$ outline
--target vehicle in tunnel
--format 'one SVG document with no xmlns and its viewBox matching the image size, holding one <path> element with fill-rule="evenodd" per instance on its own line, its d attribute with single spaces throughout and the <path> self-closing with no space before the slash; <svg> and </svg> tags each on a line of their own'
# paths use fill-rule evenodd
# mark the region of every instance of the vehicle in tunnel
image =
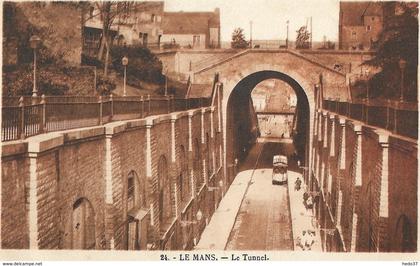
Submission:
<svg viewBox="0 0 420 266">
<path fill-rule="evenodd" d="M 273 166 L 272 183 L 273 185 L 278 184 L 283 184 L 287 183 L 287 175 L 288 161 L 286 156 L 282 155 L 275 155 L 273 158 Z"/>
</svg>

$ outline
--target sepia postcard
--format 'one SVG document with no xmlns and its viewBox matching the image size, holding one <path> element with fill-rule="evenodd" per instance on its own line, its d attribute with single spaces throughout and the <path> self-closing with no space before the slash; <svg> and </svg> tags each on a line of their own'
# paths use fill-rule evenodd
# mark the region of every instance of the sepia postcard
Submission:
<svg viewBox="0 0 420 266">
<path fill-rule="evenodd" d="M 23 260 L 39 266 L 48 261 L 137 260 L 197 262 L 206 261 L 261 261 L 378 260 L 399 261 L 401 265 L 416 266 L 420 257 L 418 251 L 418 1 L 256 0 L 157 0 L 151 1 L 2 1 L 2 62 L 0 218 L 0 260 L 3 265 L 19 266 Z"/>
</svg>

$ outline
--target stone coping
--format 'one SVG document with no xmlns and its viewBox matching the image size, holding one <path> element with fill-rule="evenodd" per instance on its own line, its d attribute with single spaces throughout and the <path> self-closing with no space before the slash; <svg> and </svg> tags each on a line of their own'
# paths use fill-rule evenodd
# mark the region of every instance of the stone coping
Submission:
<svg viewBox="0 0 420 266">
<path fill-rule="evenodd" d="M 205 107 L 191 110 L 175 112 L 167 114 L 150 116 L 145 118 L 112 122 L 99 126 L 87 127 L 46 133 L 30 137 L 23 140 L 19 140 L 4 142 L 1 143 L 2 154 L 2 158 L 29 153 L 35 154 L 56 148 L 67 143 L 68 143 L 106 136 L 111 136 L 125 131 L 129 129 L 152 127 L 158 124 L 179 119 L 180 118 L 208 112 L 211 112 L 212 108 L 210 107 Z"/>
<path fill-rule="evenodd" d="M 334 112 L 327 110 L 325 114 L 323 113 L 325 110 L 318 109 L 317 112 L 326 116 L 328 115 L 330 120 L 334 119 L 341 124 L 345 124 L 349 126 L 356 131 L 360 131 L 372 133 L 378 135 L 378 136 L 383 135 L 387 135 L 390 141 L 396 142 L 397 141 L 401 143 L 405 143 L 405 145 L 411 146 L 415 145 L 416 150 L 417 148 L 417 140 L 411 138 L 396 134 L 392 132 L 382 128 L 371 125 L 367 125 L 362 122 Z"/>
</svg>

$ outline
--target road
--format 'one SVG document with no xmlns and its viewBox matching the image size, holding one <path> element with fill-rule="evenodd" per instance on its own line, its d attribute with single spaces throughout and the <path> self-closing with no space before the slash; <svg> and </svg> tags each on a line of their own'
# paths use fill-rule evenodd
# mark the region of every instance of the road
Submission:
<svg viewBox="0 0 420 266">
<path fill-rule="evenodd" d="M 275 154 L 283 154 L 290 155 L 293 151 L 291 144 L 281 143 L 257 143 L 251 150 L 245 162 L 240 166 L 239 171 L 254 169 L 250 184 L 243 199 L 228 241 L 226 246 L 226 250 L 293 250 L 293 239 L 290 210 L 288 191 L 287 185 L 272 185 L 271 179 L 272 175 L 272 159 Z"/>
</svg>

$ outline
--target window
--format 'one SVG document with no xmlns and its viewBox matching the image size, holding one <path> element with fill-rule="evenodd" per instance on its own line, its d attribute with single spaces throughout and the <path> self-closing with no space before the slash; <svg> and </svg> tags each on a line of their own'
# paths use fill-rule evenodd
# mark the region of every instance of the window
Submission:
<svg viewBox="0 0 420 266">
<path fill-rule="evenodd" d="M 193 38 L 193 46 L 195 47 L 200 45 L 200 35 L 194 35 Z"/>
<path fill-rule="evenodd" d="M 89 14 L 90 18 L 92 18 L 94 14 L 94 8 L 92 5 L 89 9 Z"/>
<path fill-rule="evenodd" d="M 142 39 L 143 37 L 143 33 L 141 32 L 139 32 L 139 39 Z"/>
<path fill-rule="evenodd" d="M 375 21 L 375 17 L 373 17 L 372 16 L 371 21 Z"/>
<path fill-rule="evenodd" d="M 369 24 L 366 28 L 366 31 L 370 31 L 371 30 L 371 26 Z"/>
<path fill-rule="evenodd" d="M 155 22 L 156 18 L 155 14 L 152 14 L 151 17 L 151 22 Z"/>
<path fill-rule="evenodd" d="M 135 206 L 135 183 L 134 176 L 131 171 L 128 177 L 127 198 L 127 209 L 130 210 L 134 208 Z"/>
</svg>

